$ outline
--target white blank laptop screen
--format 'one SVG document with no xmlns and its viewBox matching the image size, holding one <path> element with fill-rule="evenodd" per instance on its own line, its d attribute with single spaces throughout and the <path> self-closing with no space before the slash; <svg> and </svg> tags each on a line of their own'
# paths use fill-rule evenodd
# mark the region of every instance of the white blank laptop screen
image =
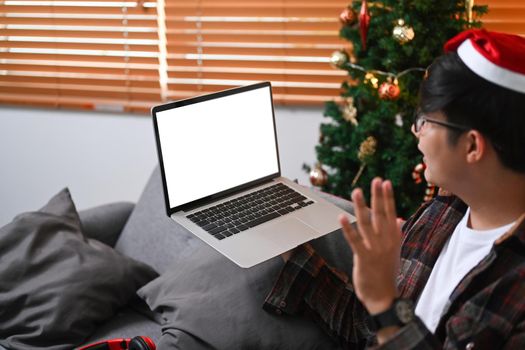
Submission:
<svg viewBox="0 0 525 350">
<path fill-rule="evenodd" d="M 163 111 L 157 112 L 157 123 L 169 202 L 171 208 L 277 173 L 279 168 L 275 136 L 270 86 L 217 98 Z"/>
</svg>

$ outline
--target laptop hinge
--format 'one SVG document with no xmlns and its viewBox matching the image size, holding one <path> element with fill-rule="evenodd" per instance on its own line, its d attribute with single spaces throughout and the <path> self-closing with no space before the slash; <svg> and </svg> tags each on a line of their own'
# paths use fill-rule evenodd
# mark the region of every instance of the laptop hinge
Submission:
<svg viewBox="0 0 525 350">
<path fill-rule="evenodd" d="M 178 211 L 188 212 L 195 209 L 217 201 L 247 190 L 254 186 L 245 186 L 247 187 L 237 188 L 233 190 L 226 191 L 197 200 L 182 206 L 178 208 Z M 261 185 L 272 182 L 275 178 L 273 177 L 260 182 L 258 185 Z"/>
</svg>

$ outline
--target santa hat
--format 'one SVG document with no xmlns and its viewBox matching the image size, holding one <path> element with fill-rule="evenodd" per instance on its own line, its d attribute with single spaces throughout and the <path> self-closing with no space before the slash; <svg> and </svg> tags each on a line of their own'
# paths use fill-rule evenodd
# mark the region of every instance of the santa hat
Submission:
<svg viewBox="0 0 525 350">
<path fill-rule="evenodd" d="M 481 77 L 495 84 L 518 92 L 525 93 L 525 38 L 515 35 L 503 33 L 491 32 L 481 29 L 472 29 L 463 32 L 448 41 L 444 47 L 445 52 L 452 52 L 456 51 L 463 62 L 475 73 Z"/>
</svg>

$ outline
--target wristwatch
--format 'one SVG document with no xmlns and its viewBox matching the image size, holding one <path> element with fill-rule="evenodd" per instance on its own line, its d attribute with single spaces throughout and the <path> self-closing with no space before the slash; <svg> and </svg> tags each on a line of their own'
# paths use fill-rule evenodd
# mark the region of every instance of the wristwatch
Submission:
<svg viewBox="0 0 525 350">
<path fill-rule="evenodd" d="M 400 298 L 396 298 L 390 307 L 385 311 L 375 315 L 371 315 L 371 319 L 374 326 L 378 330 L 388 327 L 393 326 L 403 326 L 413 321 L 415 316 L 414 311 L 414 307 L 413 302 L 409 299 Z"/>
</svg>

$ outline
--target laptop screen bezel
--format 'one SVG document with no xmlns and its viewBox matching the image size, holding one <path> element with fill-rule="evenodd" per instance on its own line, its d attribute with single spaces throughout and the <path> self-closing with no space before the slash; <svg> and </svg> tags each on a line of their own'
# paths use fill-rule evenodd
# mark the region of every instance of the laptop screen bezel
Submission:
<svg viewBox="0 0 525 350">
<path fill-rule="evenodd" d="M 269 181 L 277 177 L 281 176 L 281 170 L 274 109 L 271 83 L 267 81 L 250 85 L 238 87 L 213 93 L 176 101 L 156 106 L 151 109 L 158 155 L 163 188 L 166 210 L 168 217 L 179 211 L 187 211 L 206 204 L 231 195 L 249 188 Z M 167 184 L 160 140 L 157 117 L 157 113 L 168 110 L 206 101 L 262 88 L 269 88 L 270 96 L 275 145 L 278 169 L 277 173 L 271 174 L 223 191 L 177 206 L 171 207 L 169 199 Z"/>
</svg>

